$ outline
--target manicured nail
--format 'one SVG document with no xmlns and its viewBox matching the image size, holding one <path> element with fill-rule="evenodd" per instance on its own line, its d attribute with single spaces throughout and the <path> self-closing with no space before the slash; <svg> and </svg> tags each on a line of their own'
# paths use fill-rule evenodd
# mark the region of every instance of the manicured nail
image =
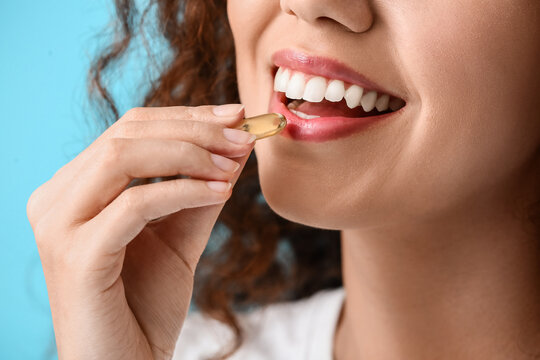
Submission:
<svg viewBox="0 0 540 360">
<path fill-rule="evenodd" d="M 214 164 L 219 168 L 224 171 L 229 172 L 235 172 L 241 166 L 238 162 L 216 154 L 211 154 L 211 158 Z"/>
<path fill-rule="evenodd" d="M 256 135 L 243 130 L 234 129 L 228 128 L 224 128 L 223 131 L 224 137 L 228 140 L 234 143 L 239 144 L 247 144 L 251 143 L 256 140 Z"/>
<path fill-rule="evenodd" d="M 230 182 L 216 181 L 207 181 L 207 186 L 212 190 L 219 192 L 226 192 L 230 189 L 232 185 Z"/>
<path fill-rule="evenodd" d="M 236 115 L 241 112 L 244 108 L 244 105 L 240 104 L 224 104 L 226 105 L 222 105 L 213 107 L 213 113 L 217 116 L 232 116 Z"/>
</svg>

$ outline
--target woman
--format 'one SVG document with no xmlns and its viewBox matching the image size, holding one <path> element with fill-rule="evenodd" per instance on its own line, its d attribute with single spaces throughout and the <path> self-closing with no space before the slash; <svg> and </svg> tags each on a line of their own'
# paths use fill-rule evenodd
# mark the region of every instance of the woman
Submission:
<svg viewBox="0 0 540 360">
<path fill-rule="evenodd" d="M 160 25 L 175 57 L 152 86 L 143 107 L 128 111 L 84 151 L 33 193 L 27 204 L 47 282 L 59 354 L 62 359 L 130 359 L 197 358 L 205 352 L 201 348 L 222 338 L 209 330 L 212 321 L 190 314 L 180 337 L 192 294 L 195 267 L 202 278 L 196 301 L 202 311 L 232 328 L 237 343 L 230 353 L 239 358 L 303 358 L 288 351 L 294 345 L 309 358 L 341 359 L 530 359 L 540 356 L 540 246 L 538 228 L 540 120 L 540 26 L 540 2 L 533 0 L 485 0 L 471 2 L 370 0 L 233 0 L 225 1 L 156 1 Z M 129 0 L 118 2 L 121 38 L 95 63 L 93 86 L 116 111 L 102 80 L 103 71 L 126 50 L 134 32 L 134 8 Z M 233 129 L 245 117 L 273 111 L 283 112 L 290 122 L 281 134 L 255 143 L 248 133 Z M 207 248 L 210 261 L 197 264 L 218 217 L 229 233 L 218 251 Z M 314 316 L 336 320 L 320 339 L 299 314 L 310 304 Z M 336 255 L 338 236 L 341 243 L 344 298 L 340 295 Z M 163 177 L 171 180 L 128 187 L 133 179 Z M 240 315 L 249 305 L 275 303 L 283 299 L 287 302 Z M 258 182 L 267 205 L 282 218 L 272 217 L 257 196 Z M 253 148 L 258 161 L 243 169 Z M 242 324 L 266 323 L 257 331 Z M 287 340 L 276 329 L 292 330 Z M 236 102 L 244 103 L 216 107 L 208 104 Z M 329 309 L 322 306 L 333 289 Z M 259 178 L 251 176 L 256 165 Z"/>
</svg>

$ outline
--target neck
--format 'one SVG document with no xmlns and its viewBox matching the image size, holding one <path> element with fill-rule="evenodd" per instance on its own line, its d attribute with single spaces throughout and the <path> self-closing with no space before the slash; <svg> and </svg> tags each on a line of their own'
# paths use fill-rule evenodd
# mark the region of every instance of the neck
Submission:
<svg viewBox="0 0 540 360">
<path fill-rule="evenodd" d="M 530 359 L 533 351 L 540 353 L 540 245 L 536 235 L 514 217 L 483 211 L 481 216 L 445 217 L 444 222 L 379 229 L 342 230 L 343 278 L 346 294 L 345 304 L 339 322 L 335 339 L 335 359 Z"/>
</svg>

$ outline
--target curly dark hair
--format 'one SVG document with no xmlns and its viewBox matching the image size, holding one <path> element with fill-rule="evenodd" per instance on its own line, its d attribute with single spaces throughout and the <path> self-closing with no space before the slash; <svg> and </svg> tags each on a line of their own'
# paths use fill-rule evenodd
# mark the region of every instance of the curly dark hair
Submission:
<svg viewBox="0 0 540 360">
<path fill-rule="evenodd" d="M 265 202 L 259 185 L 256 158 L 252 152 L 230 198 L 219 216 L 207 248 L 203 254 L 196 270 L 193 300 L 200 311 L 226 324 L 235 333 L 235 340 L 230 349 L 216 358 L 226 359 L 242 345 L 243 333 L 235 313 L 259 306 L 281 301 L 290 301 L 309 296 L 318 291 L 342 286 L 340 235 L 338 231 L 317 229 L 291 222 L 276 215 Z M 123 57 L 127 56 L 134 38 L 141 33 L 149 13 L 156 14 L 159 33 L 172 53 L 170 59 L 163 64 L 159 76 L 152 80 L 141 106 L 194 106 L 212 104 L 239 103 L 236 77 L 234 43 L 227 17 L 226 1 L 202 0 L 152 0 L 142 12 L 138 11 L 133 0 L 115 0 L 117 19 L 114 40 L 94 61 L 89 74 L 89 90 L 91 98 L 101 110 L 103 125 L 108 126 L 118 119 L 120 115 L 107 83 L 111 72 Z"/>
</svg>

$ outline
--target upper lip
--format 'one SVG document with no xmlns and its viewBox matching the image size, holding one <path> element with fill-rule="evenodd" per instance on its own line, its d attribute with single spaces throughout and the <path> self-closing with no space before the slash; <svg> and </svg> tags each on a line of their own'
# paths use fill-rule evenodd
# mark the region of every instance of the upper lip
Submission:
<svg viewBox="0 0 540 360">
<path fill-rule="evenodd" d="M 340 61 L 330 58 L 321 56 L 311 55 L 298 51 L 290 49 L 283 49 L 277 51 L 272 55 L 271 59 L 274 65 L 278 67 L 284 67 L 292 70 L 296 70 L 308 74 L 322 76 L 326 78 L 339 80 L 360 86 L 366 90 L 372 90 L 399 98 L 402 98 L 396 95 L 370 80 L 365 76 L 359 73 Z"/>
</svg>

